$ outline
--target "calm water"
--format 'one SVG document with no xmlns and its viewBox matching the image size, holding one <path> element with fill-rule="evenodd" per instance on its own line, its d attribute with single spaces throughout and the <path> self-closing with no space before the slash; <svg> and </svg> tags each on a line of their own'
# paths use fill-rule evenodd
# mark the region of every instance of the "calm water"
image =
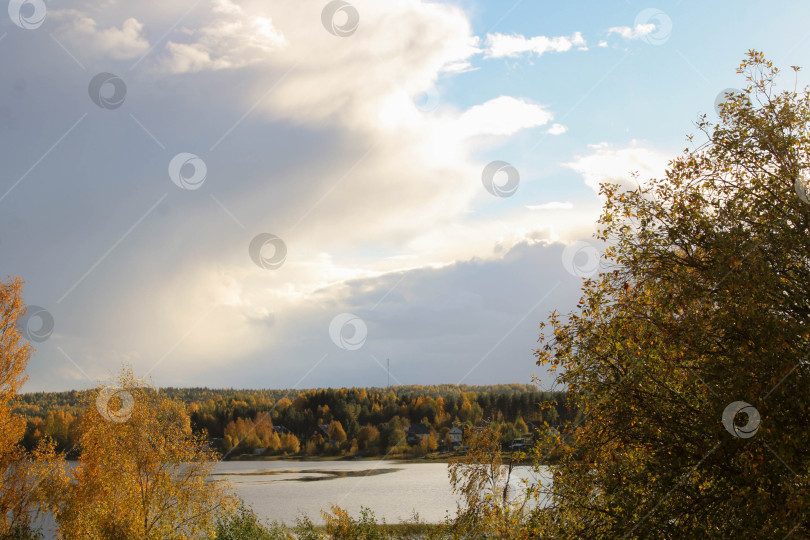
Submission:
<svg viewBox="0 0 810 540">
<path fill-rule="evenodd" d="M 361 505 L 370 508 L 379 521 L 398 522 L 409 519 L 415 509 L 423 520 L 436 523 L 444 520 L 446 512 L 455 513 L 457 499 L 451 491 L 446 463 L 405 463 L 397 461 L 309 462 L 291 462 L 270 461 L 266 462 L 227 462 L 217 466 L 216 477 L 227 479 L 238 494 L 251 505 L 258 515 L 267 520 L 279 520 L 291 525 L 301 513 L 305 513 L 315 522 L 322 523 L 321 511 L 336 503 L 354 516 L 358 515 Z M 513 477 L 513 484 L 517 489 L 520 478 L 534 479 L 535 473 L 529 468 L 521 466 Z"/>
<path fill-rule="evenodd" d="M 455 514 L 457 498 L 451 492 L 446 463 L 405 463 L 398 461 L 295 462 L 287 461 L 253 461 L 249 462 L 226 462 L 218 464 L 213 479 L 228 481 L 238 495 L 246 501 L 263 520 L 284 522 L 292 526 L 297 516 L 306 513 L 314 523 L 322 523 L 321 510 L 328 510 L 331 504 L 337 504 L 356 517 L 362 505 L 371 508 L 378 520 L 393 523 L 408 520 L 415 510 L 424 521 L 437 523 L 443 521 L 447 513 Z M 519 467 L 513 475 L 513 487 L 519 488 L 521 478 L 537 482 L 536 473 L 527 467 Z M 46 530 L 53 528 L 53 521 L 46 516 L 39 523 Z"/>
</svg>

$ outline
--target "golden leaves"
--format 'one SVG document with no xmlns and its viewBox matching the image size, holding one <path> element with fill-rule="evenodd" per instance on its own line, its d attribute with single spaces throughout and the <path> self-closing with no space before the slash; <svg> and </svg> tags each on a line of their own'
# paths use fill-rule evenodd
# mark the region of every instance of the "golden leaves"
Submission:
<svg viewBox="0 0 810 540">
<path fill-rule="evenodd" d="M 91 531 L 103 531 L 120 533 L 132 538 L 155 539 L 170 538 L 187 539 L 211 536 L 218 513 L 232 506 L 233 501 L 223 483 L 206 481 L 217 461 L 203 436 L 191 433 L 188 417 L 182 404 L 175 403 L 124 368 L 117 383 L 118 387 L 131 395 L 135 405 L 130 416 L 123 422 L 114 422 L 97 411 L 95 402 L 91 401 L 82 419 L 80 439 L 82 450 L 80 464 L 63 493 L 55 497 L 56 517 L 61 533 L 69 538 L 79 538 Z"/>
</svg>

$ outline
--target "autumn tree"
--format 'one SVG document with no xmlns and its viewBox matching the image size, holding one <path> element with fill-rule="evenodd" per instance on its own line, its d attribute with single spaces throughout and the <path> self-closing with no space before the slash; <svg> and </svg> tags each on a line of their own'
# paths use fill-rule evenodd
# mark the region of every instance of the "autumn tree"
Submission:
<svg viewBox="0 0 810 540">
<path fill-rule="evenodd" d="M 259 447 L 271 451 L 278 451 L 282 446 L 281 440 L 275 431 L 269 413 L 257 414 L 253 420 L 249 419 L 238 418 L 234 421 L 229 422 L 224 429 L 224 450 L 230 454 L 235 447 L 242 451 L 251 452 Z"/>
<path fill-rule="evenodd" d="M 26 453 L 21 443 L 27 422 L 22 416 L 13 414 L 12 410 L 17 392 L 26 379 L 24 372 L 33 348 L 25 339 L 20 329 L 26 308 L 22 298 L 22 281 L 18 278 L 9 278 L 6 282 L 0 281 L 0 538 L 14 538 L 29 531 L 33 520 L 42 508 L 39 487 L 46 485 L 59 466 L 60 457 L 53 452 L 53 444 L 44 439 L 33 454 Z"/>
<path fill-rule="evenodd" d="M 300 441 L 295 435 L 290 433 L 280 435 L 280 444 L 278 449 L 281 453 L 288 454 L 295 454 L 299 452 L 300 448 Z"/>
<path fill-rule="evenodd" d="M 233 502 L 223 483 L 210 481 L 209 477 L 216 463 L 215 454 L 210 450 L 204 434 L 193 434 L 183 404 L 170 400 L 125 369 L 120 375 L 116 386 L 100 388 L 82 418 L 80 436 L 81 455 L 78 466 L 58 492 L 52 494 L 59 531 L 65 539 L 191 539 L 213 537 L 217 517 L 231 508 Z"/>
<path fill-rule="evenodd" d="M 703 117 L 697 122 L 707 140 L 671 161 L 665 176 L 632 189 L 603 185 L 604 208 L 597 237 L 607 243 L 605 272 L 586 282 L 578 310 L 565 317 L 555 313 L 551 318 L 552 337 L 538 352 L 538 364 L 558 370 L 557 381 L 568 388 L 570 401 L 582 410 L 582 421 L 565 429 L 560 444 L 561 461 L 552 469 L 551 505 L 538 511 L 538 537 L 573 538 L 801 538 L 810 536 L 810 331 L 810 203 L 807 182 L 810 177 L 810 92 L 777 89 L 777 69 L 760 54 L 752 50 L 739 67 L 747 82 L 744 88 L 725 97 L 716 126 Z"/>
<path fill-rule="evenodd" d="M 360 428 L 357 438 L 360 450 L 368 450 L 378 443 L 379 435 L 379 430 L 370 424 L 368 424 Z"/>
<path fill-rule="evenodd" d="M 329 438 L 340 444 L 344 443 L 347 439 L 347 436 L 340 421 L 335 420 L 330 423 L 329 428 Z"/>
<path fill-rule="evenodd" d="M 459 506 L 454 528 L 465 537 L 469 534 L 479 538 L 515 538 L 526 517 L 526 508 L 535 495 L 535 486 L 524 482 L 512 493 L 511 479 L 516 465 L 524 456 L 520 452 L 508 457 L 503 454 L 499 431 L 488 423 L 465 430 L 464 443 L 468 448 L 465 454 L 450 461 L 448 472 L 453 491 L 461 497 L 462 501 Z"/>
<path fill-rule="evenodd" d="M 396 448 L 400 448 L 405 451 L 408 448 L 406 431 L 399 417 L 395 417 L 389 424 L 387 427 L 386 440 L 386 444 L 389 452 L 394 452 Z"/>
</svg>

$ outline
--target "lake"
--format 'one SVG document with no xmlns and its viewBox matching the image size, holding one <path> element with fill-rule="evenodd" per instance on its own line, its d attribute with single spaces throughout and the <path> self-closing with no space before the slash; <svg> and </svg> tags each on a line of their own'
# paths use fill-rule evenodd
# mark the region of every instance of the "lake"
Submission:
<svg viewBox="0 0 810 540">
<path fill-rule="evenodd" d="M 378 520 L 393 523 L 408 520 L 416 510 L 422 520 L 433 523 L 443 522 L 447 513 L 455 515 L 457 498 L 451 491 L 446 463 L 411 463 L 391 460 L 359 461 L 313 461 L 307 462 L 285 461 L 234 461 L 217 464 L 213 479 L 228 481 L 236 493 L 251 506 L 260 518 L 269 521 L 278 520 L 293 526 L 296 518 L 304 512 L 314 523 L 321 524 L 323 520 L 320 512 L 335 503 L 348 511 L 355 518 L 362 506 L 370 508 Z M 520 488 L 520 478 L 537 482 L 536 473 L 529 467 L 518 467 L 513 474 L 512 486 Z M 53 527 L 52 521 L 45 519 L 43 525 Z M 543 470 L 544 481 L 548 477 Z"/>
<path fill-rule="evenodd" d="M 451 491 L 446 463 L 386 461 L 356 461 L 300 462 L 278 461 L 227 462 L 217 465 L 216 477 L 228 480 L 234 489 L 254 510 L 261 518 L 293 524 L 297 516 L 304 512 L 316 523 L 322 523 L 321 510 L 328 510 L 331 504 L 337 504 L 356 516 L 362 506 L 370 508 L 378 519 L 390 522 L 399 522 L 409 519 L 415 509 L 423 520 L 436 523 L 443 521 L 447 513 L 455 514 L 457 498 Z M 520 478 L 534 479 L 535 473 L 528 467 L 519 467 L 511 482 L 517 489 Z"/>
</svg>

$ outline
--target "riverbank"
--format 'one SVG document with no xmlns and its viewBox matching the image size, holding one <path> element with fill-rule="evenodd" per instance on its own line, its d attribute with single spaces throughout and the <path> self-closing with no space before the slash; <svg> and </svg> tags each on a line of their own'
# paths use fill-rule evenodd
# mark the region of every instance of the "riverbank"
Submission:
<svg viewBox="0 0 810 540">
<path fill-rule="evenodd" d="M 454 459 L 461 457 L 465 454 L 453 453 L 432 453 L 422 457 L 381 455 L 365 456 L 303 456 L 299 455 L 281 456 L 268 456 L 244 454 L 226 459 L 227 462 L 273 461 L 296 462 L 342 462 L 389 461 L 418 464 L 423 463 L 449 463 Z M 514 462 L 518 465 L 534 465 L 533 461 L 528 458 Z M 504 463 L 509 463 L 510 459 L 509 453 L 504 453 L 503 458 Z"/>
<path fill-rule="evenodd" d="M 348 462 L 379 461 L 383 460 L 400 462 L 405 463 L 423 463 L 427 462 L 440 463 L 449 463 L 453 457 L 458 457 L 454 454 L 446 454 L 431 456 L 420 457 L 404 456 L 388 456 L 384 455 L 372 456 L 300 456 L 296 455 L 288 456 L 259 456 L 247 454 L 243 454 L 238 456 L 230 458 L 224 461 L 276 461 L 299 462 Z"/>
</svg>

